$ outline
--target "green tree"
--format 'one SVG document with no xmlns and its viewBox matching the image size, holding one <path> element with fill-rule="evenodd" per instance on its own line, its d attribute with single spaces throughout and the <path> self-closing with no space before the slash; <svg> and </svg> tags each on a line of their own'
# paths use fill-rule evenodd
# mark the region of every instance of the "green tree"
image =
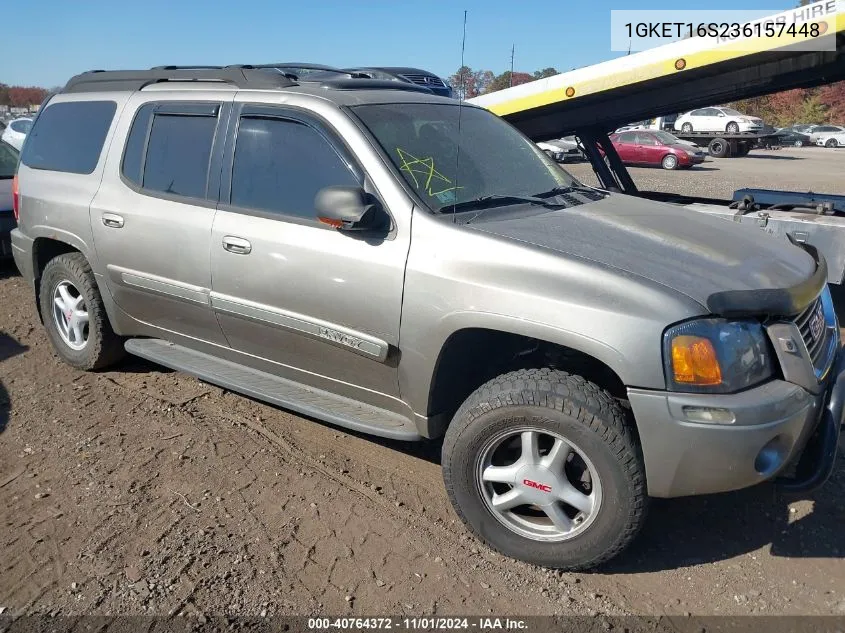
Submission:
<svg viewBox="0 0 845 633">
<path fill-rule="evenodd" d="M 821 101 L 818 95 L 814 94 L 803 102 L 803 107 L 801 112 L 800 121 L 806 123 L 825 123 L 829 122 L 828 118 L 827 107 Z"/>
<path fill-rule="evenodd" d="M 530 73 L 521 72 L 514 72 L 511 78 L 511 71 L 508 70 L 495 77 L 484 92 L 489 93 L 530 82 L 536 79 Z"/>
<path fill-rule="evenodd" d="M 534 79 L 541 79 L 550 77 L 560 73 L 559 71 L 553 67 L 549 67 L 544 69 L 536 71 L 532 74 Z"/>
</svg>

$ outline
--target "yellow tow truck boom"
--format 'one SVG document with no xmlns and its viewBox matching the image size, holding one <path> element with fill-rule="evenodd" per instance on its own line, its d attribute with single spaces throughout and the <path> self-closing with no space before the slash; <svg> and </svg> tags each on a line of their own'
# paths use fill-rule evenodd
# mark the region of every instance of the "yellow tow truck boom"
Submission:
<svg viewBox="0 0 845 633">
<path fill-rule="evenodd" d="M 740 41 L 716 41 L 712 38 L 694 37 L 474 98 L 466 101 L 486 108 L 508 120 L 536 142 L 556 138 L 586 128 L 608 131 L 626 123 L 799 87 L 806 88 L 845 79 L 845 0 L 824 0 L 771 17 L 785 16 L 795 22 L 814 22 L 819 24 L 821 36 L 828 38 L 830 50 L 810 50 L 807 40 L 791 36 L 747 38 Z"/>
</svg>

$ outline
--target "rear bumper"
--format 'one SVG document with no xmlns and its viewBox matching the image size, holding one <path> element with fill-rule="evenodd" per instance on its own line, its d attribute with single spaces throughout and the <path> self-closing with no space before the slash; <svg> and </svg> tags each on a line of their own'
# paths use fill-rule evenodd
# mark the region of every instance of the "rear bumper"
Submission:
<svg viewBox="0 0 845 633">
<path fill-rule="evenodd" d="M 797 478 L 783 483 L 792 490 L 808 490 L 823 484 L 833 470 L 845 399 L 845 354 L 840 350 L 838 360 L 823 392 L 816 396 L 795 384 L 779 380 L 740 393 L 727 395 L 681 394 L 634 389 L 629 389 L 629 397 L 642 443 L 649 494 L 656 497 L 674 497 L 713 493 L 739 489 L 775 478 L 798 459 Z M 706 424 L 689 421 L 684 412 L 684 406 L 725 408 L 734 412 L 736 422 L 730 425 Z"/>
<path fill-rule="evenodd" d="M 11 230 L 11 248 L 15 263 L 18 269 L 24 278 L 28 283 L 32 283 L 34 279 L 34 275 L 32 251 L 34 240 L 26 236 L 18 229 Z"/>
</svg>

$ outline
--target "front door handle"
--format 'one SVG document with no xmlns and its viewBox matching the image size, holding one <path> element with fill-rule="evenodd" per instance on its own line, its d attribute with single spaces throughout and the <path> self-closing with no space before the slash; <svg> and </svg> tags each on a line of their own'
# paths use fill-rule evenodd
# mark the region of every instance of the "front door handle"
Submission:
<svg viewBox="0 0 845 633">
<path fill-rule="evenodd" d="M 251 251 L 251 243 L 245 239 L 233 236 L 224 236 L 222 242 L 223 248 L 228 251 L 237 254 L 249 254 Z"/>
<path fill-rule="evenodd" d="M 113 228 L 122 228 L 124 225 L 124 219 L 122 216 L 112 213 L 107 212 L 102 214 L 101 218 L 103 223 L 106 227 Z"/>
</svg>

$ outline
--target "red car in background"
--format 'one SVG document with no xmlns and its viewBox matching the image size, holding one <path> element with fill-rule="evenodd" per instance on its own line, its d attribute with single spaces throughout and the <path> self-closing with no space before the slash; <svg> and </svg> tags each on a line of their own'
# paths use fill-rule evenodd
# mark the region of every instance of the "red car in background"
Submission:
<svg viewBox="0 0 845 633">
<path fill-rule="evenodd" d="M 688 168 L 705 161 L 705 153 L 699 148 L 682 142 L 676 137 L 666 132 L 654 130 L 631 130 L 612 134 L 610 138 L 623 163 L 634 165 L 647 165 L 660 166 L 665 169 Z"/>
</svg>

